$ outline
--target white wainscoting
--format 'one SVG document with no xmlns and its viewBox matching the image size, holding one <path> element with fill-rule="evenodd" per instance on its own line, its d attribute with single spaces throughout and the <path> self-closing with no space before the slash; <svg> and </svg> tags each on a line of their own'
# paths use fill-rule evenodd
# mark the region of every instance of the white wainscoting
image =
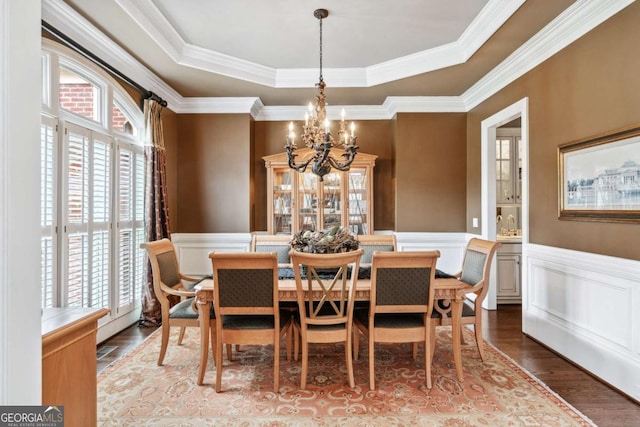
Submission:
<svg viewBox="0 0 640 427">
<path fill-rule="evenodd" d="M 640 261 L 629 260 L 538 245 L 528 244 L 523 249 L 526 279 L 523 283 L 523 332 L 529 335 L 640 402 Z"/>
<path fill-rule="evenodd" d="M 437 262 L 437 268 L 442 271 L 451 274 L 460 271 L 467 242 L 470 237 L 465 233 L 429 233 L 407 232 L 397 232 L 396 236 L 398 251 L 421 251 L 440 250 L 440 257 Z"/>
<path fill-rule="evenodd" d="M 184 274 L 197 276 L 211 274 L 212 268 L 208 255 L 210 251 L 231 251 L 235 252 L 250 251 L 251 233 L 172 233 L 171 239 L 175 245 L 181 269 Z M 450 273 L 454 273 L 460 270 L 468 236 L 464 233 L 396 233 L 397 242 L 399 251 L 419 250 L 438 250 L 442 253 L 438 263 L 438 269 Z"/>
<path fill-rule="evenodd" d="M 212 265 L 208 255 L 212 251 L 235 252 L 246 252 L 250 250 L 251 233 L 171 233 L 171 239 L 175 246 L 181 271 L 183 274 L 195 276 L 199 276 L 212 274 Z"/>
</svg>

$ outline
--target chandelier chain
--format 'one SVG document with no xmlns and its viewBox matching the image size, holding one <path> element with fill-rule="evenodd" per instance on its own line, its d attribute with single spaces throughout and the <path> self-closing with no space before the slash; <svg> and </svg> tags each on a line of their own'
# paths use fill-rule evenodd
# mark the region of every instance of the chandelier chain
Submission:
<svg viewBox="0 0 640 427">
<path fill-rule="evenodd" d="M 319 57 L 320 61 L 319 66 L 320 75 L 319 76 L 319 81 L 323 82 L 323 72 L 322 74 L 323 66 L 323 42 L 322 44 L 323 36 L 323 30 L 322 32 L 323 24 L 323 18 L 319 18 L 319 50 Z"/>
</svg>

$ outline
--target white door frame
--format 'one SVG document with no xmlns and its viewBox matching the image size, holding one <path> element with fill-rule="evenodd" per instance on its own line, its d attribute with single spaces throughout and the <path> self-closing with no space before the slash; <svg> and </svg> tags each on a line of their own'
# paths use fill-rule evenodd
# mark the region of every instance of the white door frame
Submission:
<svg viewBox="0 0 640 427">
<path fill-rule="evenodd" d="M 496 129 L 518 117 L 521 117 L 522 145 L 522 227 L 522 239 L 523 255 L 528 237 L 528 210 L 529 206 L 528 189 L 528 155 L 529 149 L 528 114 L 528 98 L 525 97 L 481 122 L 481 234 L 483 238 L 490 240 L 496 240 L 497 233 L 496 228 L 496 154 L 495 142 L 496 138 Z M 494 256 L 489 291 L 482 308 L 495 310 L 497 306 L 496 260 Z M 525 270 L 526 262 L 521 262 L 522 273 L 521 290 L 524 294 L 526 274 Z"/>
</svg>

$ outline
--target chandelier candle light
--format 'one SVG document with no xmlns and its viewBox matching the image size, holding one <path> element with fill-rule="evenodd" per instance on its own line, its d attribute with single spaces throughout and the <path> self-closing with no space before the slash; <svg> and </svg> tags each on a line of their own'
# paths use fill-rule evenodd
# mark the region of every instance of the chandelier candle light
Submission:
<svg viewBox="0 0 640 427">
<path fill-rule="evenodd" d="M 345 109 L 341 110 L 341 119 L 337 141 L 331 134 L 329 121 L 326 115 L 326 107 L 324 90 L 326 85 L 323 79 L 322 70 L 322 22 L 329 14 L 326 9 L 318 9 L 314 11 L 314 16 L 319 20 L 320 36 L 320 69 L 319 81 L 316 85 L 320 91 L 316 98 L 316 104 L 309 103 L 309 110 L 305 115 L 305 123 L 303 129 L 302 140 L 305 146 L 314 150 L 312 155 L 297 164 L 295 159 L 298 155 L 296 151 L 298 147 L 295 142 L 295 135 L 293 131 L 293 121 L 289 125 L 289 131 L 285 148 L 288 156 L 288 163 L 290 168 L 302 173 L 311 162 L 311 171 L 319 176 L 319 180 L 323 182 L 323 177 L 333 168 L 342 171 L 349 170 L 359 148 L 356 144 L 355 127 L 353 121 L 348 132 L 345 120 Z M 333 147 L 344 148 L 343 160 L 341 161 L 332 156 L 331 151 Z"/>
</svg>

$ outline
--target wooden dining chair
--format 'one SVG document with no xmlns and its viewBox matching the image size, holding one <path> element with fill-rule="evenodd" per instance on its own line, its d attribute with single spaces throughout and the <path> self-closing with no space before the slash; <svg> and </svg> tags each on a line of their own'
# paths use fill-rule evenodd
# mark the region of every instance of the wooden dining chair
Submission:
<svg viewBox="0 0 640 427">
<path fill-rule="evenodd" d="M 371 390 L 375 390 L 375 343 L 424 343 L 424 349 L 426 386 L 431 389 L 431 360 L 432 354 L 430 350 L 431 318 L 434 302 L 434 292 L 433 283 L 435 278 L 436 262 L 440 255 L 439 251 L 413 251 L 411 252 L 374 252 L 372 262 L 370 301 L 368 307 L 356 309 L 354 313 L 354 336 L 354 353 L 357 360 L 358 350 L 357 330 L 361 331 L 368 339 L 369 361 L 369 385 Z"/>
<path fill-rule="evenodd" d="M 332 254 L 321 254 L 305 253 L 292 250 L 290 255 L 294 271 L 299 312 L 294 324 L 301 336 L 302 364 L 300 387 L 305 390 L 308 371 L 309 343 L 344 343 L 348 382 L 351 388 L 355 387 L 352 358 L 352 330 L 353 312 L 359 265 L 363 250 L 355 251 Z"/>
<path fill-rule="evenodd" d="M 161 327 L 162 335 L 160 352 L 157 364 L 162 366 L 168 345 L 170 331 L 170 327 L 181 327 L 178 339 L 178 345 L 182 345 L 186 327 L 199 327 L 198 311 L 195 305 L 195 291 L 193 287 L 200 279 L 181 274 L 174 245 L 169 239 L 165 238 L 160 240 L 140 244 L 145 249 L 148 255 L 151 266 L 154 292 L 161 308 Z M 215 316 L 212 310 L 208 320 L 210 324 L 212 348 L 215 355 Z M 170 296 L 179 299 L 178 303 L 173 306 Z"/>
<path fill-rule="evenodd" d="M 481 359 L 485 362 L 484 342 L 482 332 L 482 304 L 488 292 L 492 260 L 497 250 L 502 244 L 498 242 L 485 240 L 473 237 L 468 243 L 466 247 L 461 270 L 448 278 L 439 278 L 435 280 L 439 283 L 444 283 L 448 281 L 461 281 L 468 285 L 465 289 L 461 290 L 465 295 L 473 295 L 475 299 L 466 298 L 462 306 L 461 328 L 473 323 L 475 339 Z M 432 337 L 433 342 L 435 343 L 435 326 L 451 326 L 451 305 L 436 304 L 434 308 L 432 326 L 434 330 Z M 464 339 L 462 332 L 460 340 Z M 430 351 L 434 351 L 433 344 Z"/>
<path fill-rule="evenodd" d="M 276 252 L 278 260 L 279 267 L 290 267 L 291 263 L 289 257 L 289 252 L 291 248 L 290 243 L 293 236 L 289 235 L 254 234 L 251 239 L 250 250 L 253 252 Z"/>
<path fill-rule="evenodd" d="M 359 244 L 359 249 L 363 249 L 364 252 L 361 258 L 361 265 L 371 264 L 373 255 L 373 253 L 377 251 L 384 252 L 393 252 L 397 251 L 397 242 L 395 234 L 376 234 L 374 235 L 359 235 L 355 236 Z"/>
<path fill-rule="evenodd" d="M 222 390 L 222 344 L 239 344 L 272 345 L 274 349 L 274 392 L 279 392 L 280 343 L 281 337 L 291 330 L 292 311 L 280 309 L 278 291 L 278 265 L 276 253 L 265 253 L 245 252 L 233 253 L 211 252 L 209 256 L 213 266 L 214 296 L 214 309 L 217 319 L 216 326 L 217 346 L 215 354 L 217 358 L 216 369 L 216 393 Z"/>
</svg>

